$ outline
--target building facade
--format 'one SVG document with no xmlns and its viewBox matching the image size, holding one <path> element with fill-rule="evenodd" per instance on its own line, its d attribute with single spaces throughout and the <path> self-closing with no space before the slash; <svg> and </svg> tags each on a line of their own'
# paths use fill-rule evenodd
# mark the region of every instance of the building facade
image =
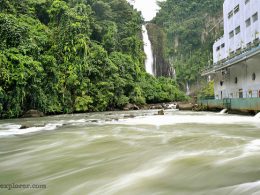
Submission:
<svg viewBox="0 0 260 195">
<path fill-rule="evenodd" d="M 213 65 L 204 71 L 202 75 L 209 76 L 214 79 L 215 99 L 236 98 L 255 98 L 260 97 L 260 47 L 259 43 L 260 35 L 260 20 L 259 16 L 260 12 L 260 0 L 225 0 L 223 7 L 224 35 L 215 42 L 213 46 Z"/>
</svg>

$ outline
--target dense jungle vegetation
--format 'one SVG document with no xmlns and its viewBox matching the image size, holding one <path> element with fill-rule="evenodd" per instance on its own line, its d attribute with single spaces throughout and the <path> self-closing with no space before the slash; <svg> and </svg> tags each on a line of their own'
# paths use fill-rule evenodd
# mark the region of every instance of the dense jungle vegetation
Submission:
<svg viewBox="0 0 260 195">
<path fill-rule="evenodd" d="M 165 51 L 162 56 L 176 69 L 176 81 L 185 90 L 187 82 L 195 88 L 201 88 L 205 79 L 201 78 L 200 73 L 208 64 L 212 63 L 212 46 L 215 40 L 223 34 L 223 27 L 221 23 L 222 17 L 222 10 L 223 0 L 167 0 L 159 2 L 161 9 L 155 18 L 153 19 L 152 24 L 158 26 L 155 28 L 161 28 L 165 34 L 166 41 L 162 41 L 162 38 L 158 37 L 157 43 L 155 37 L 153 43 L 154 46 L 158 45 Z M 163 45 L 160 43 L 166 43 Z"/>
<path fill-rule="evenodd" d="M 128 103 L 142 104 L 178 100 L 185 98 L 184 94 L 180 92 L 174 80 L 163 78 L 155 78 L 145 73 L 144 66 L 145 55 L 143 51 L 143 44 L 141 34 L 141 26 L 143 21 L 139 13 L 124 0 L 0 0 L 0 118 L 20 117 L 28 109 L 36 109 L 48 114 L 66 113 L 92 111 L 102 111 L 117 108 L 121 108 Z M 160 17 L 165 17 L 162 12 L 156 21 L 160 21 Z"/>
</svg>

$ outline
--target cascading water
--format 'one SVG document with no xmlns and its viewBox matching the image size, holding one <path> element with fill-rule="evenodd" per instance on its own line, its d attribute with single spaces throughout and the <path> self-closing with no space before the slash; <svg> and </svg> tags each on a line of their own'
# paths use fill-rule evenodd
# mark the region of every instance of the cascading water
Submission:
<svg viewBox="0 0 260 195">
<path fill-rule="evenodd" d="M 144 51 L 146 55 L 145 66 L 146 72 L 152 75 L 154 75 L 153 66 L 153 62 L 154 62 L 153 58 L 153 54 L 152 50 L 151 41 L 149 39 L 147 30 L 145 25 L 143 25 L 142 28 L 143 39 L 144 45 Z"/>
<path fill-rule="evenodd" d="M 190 95 L 190 89 L 188 81 L 186 84 L 186 95 Z"/>
</svg>

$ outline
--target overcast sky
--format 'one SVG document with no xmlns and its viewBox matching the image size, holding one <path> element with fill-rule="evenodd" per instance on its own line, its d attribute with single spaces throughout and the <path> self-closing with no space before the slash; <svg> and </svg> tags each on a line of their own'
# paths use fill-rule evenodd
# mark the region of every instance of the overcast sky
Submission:
<svg viewBox="0 0 260 195">
<path fill-rule="evenodd" d="M 157 12 L 159 8 L 156 3 L 157 0 L 127 0 L 131 3 L 135 5 L 134 6 L 137 10 L 141 11 L 143 16 L 145 20 L 146 21 L 150 21 L 154 16 L 155 18 L 156 12 Z"/>
</svg>

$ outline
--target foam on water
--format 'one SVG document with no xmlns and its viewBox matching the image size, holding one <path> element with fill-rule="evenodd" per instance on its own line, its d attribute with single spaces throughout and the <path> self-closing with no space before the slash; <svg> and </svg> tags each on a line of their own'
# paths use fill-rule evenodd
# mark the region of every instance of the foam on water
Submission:
<svg viewBox="0 0 260 195">
<path fill-rule="evenodd" d="M 210 113 L 206 113 L 200 114 L 202 113 L 185 112 L 184 114 L 181 112 L 178 113 L 174 112 L 170 113 L 166 112 L 166 115 L 162 116 L 156 115 L 138 116 L 134 118 L 124 118 L 117 120 L 108 121 L 95 119 L 86 120 L 85 118 L 82 118 L 70 120 L 54 120 L 41 127 L 33 126 L 29 128 L 24 129 L 20 129 L 21 125 L 19 124 L 14 124 L 10 123 L 0 124 L 0 137 L 16 135 L 20 135 L 30 133 L 47 130 L 54 130 L 64 125 L 74 125 L 78 126 L 82 125 L 86 125 L 93 122 L 97 125 L 111 124 L 132 125 L 136 126 L 137 125 L 153 125 L 157 127 L 157 132 L 161 125 L 187 124 L 210 124 L 214 125 L 229 124 L 243 124 L 260 126 L 260 121 L 258 117 L 254 117 L 231 115 L 222 115 Z M 141 131 L 149 131 L 146 129 L 141 129 Z"/>
<path fill-rule="evenodd" d="M 219 114 L 226 114 L 228 110 L 226 109 L 224 109 L 220 111 Z"/>
<path fill-rule="evenodd" d="M 260 119 L 260 111 L 259 113 L 255 115 L 255 119 L 256 118 Z"/>
<path fill-rule="evenodd" d="M 153 125 L 158 126 L 163 125 L 184 124 L 211 124 L 215 125 L 222 124 L 260 124 L 260 120 L 257 119 L 253 117 L 249 117 L 232 115 L 225 115 L 225 116 L 214 114 L 216 115 L 175 115 L 155 116 L 151 116 L 139 117 L 128 119 L 124 119 L 117 122 L 116 123 L 128 125 Z"/>
<path fill-rule="evenodd" d="M 15 135 L 20 135 L 25 134 L 32 133 L 45 130 L 54 130 L 58 127 L 63 125 L 59 123 L 55 123 L 53 124 L 48 124 L 44 126 L 40 127 L 32 127 L 24 129 L 20 129 L 21 125 L 14 125 L 8 126 L 10 127 L 6 129 L 8 130 L 1 130 L 0 133 L 0 137 L 3 137 Z"/>
<path fill-rule="evenodd" d="M 241 153 L 237 156 L 224 159 L 220 160 L 215 163 L 217 165 L 221 165 L 229 163 L 236 161 L 238 161 L 242 159 L 247 158 L 249 156 L 256 155 L 260 153 L 260 139 L 258 139 L 250 141 L 242 147 L 237 148 L 240 152 Z"/>
<path fill-rule="evenodd" d="M 0 138 L 3 137 L 16 135 L 20 135 L 38 132 L 41 131 L 48 131 L 57 129 L 59 127 L 66 125 L 71 125 L 75 126 L 88 124 L 89 123 L 93 123 L 93 120 L 98 122 L 95 123 L 101 123 L 101 121 L 100 120 L 92 119 L 89 121 L 85 119 L 78 119 L 76 120 L 54 120 L 49 123 L 48 123 L 45 125 L 44 126 L 30 125 L 31 127 L 23 129 L 19 129 L 23 126 L 20 124 L 11 124 L 13 123 L 0 124 Z"/>
<path fill-rule="evenodd" d="M 231 195 L 259 195 L 260 191 L 260 181 L 256 181 L 254 182 L 244 183 L 219 189 L 218 192 L 222 194 L 223 193 Z M 228 192 L 230 193 L 227 193 Z"/>
<path fill-rule="evenodd" d="M 246 145 L 245 150 L 245 152 L 260 152 L 260 139 L 257 139 L 250 142 L 250 143 Z"/>
</svg>

